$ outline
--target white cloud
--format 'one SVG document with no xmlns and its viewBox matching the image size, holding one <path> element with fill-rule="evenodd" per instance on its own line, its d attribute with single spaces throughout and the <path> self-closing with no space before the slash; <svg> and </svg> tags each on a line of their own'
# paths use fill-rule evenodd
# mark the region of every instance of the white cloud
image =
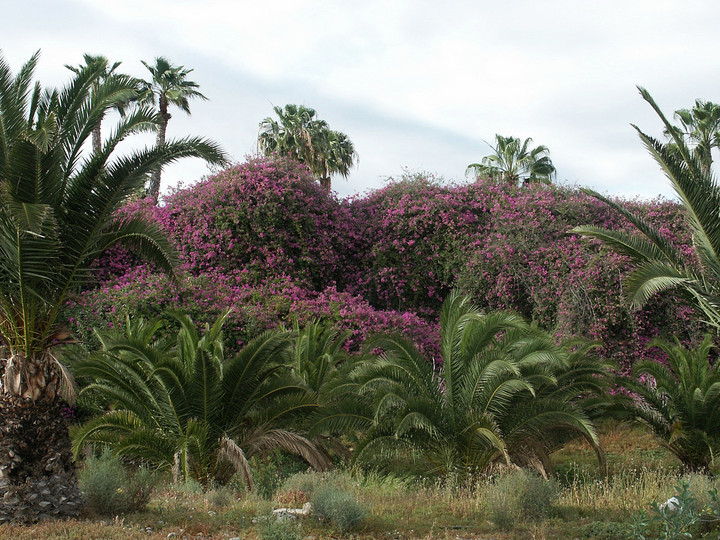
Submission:
<svg viewBox="0 0 720 540">
<path fill-rule="evenodd" d="M 567 0 L 495 2 L 491 1 L 371 0 L 356 3 L 342 0 L 253 2 L 222 0 L 209 1 L 127 0 L 118 3 L 82 0 L 60 3 L 47 0 L 12 4 L 4 14 L 10 19 L 2 48 L 15 67 L 42 46 L 41 80 L 57 84 L 66 75 L 62 64 L 79 62 L 83 52 L 101 53 L 124 62 L 123 67 L 137 75 L 143 74 L 139 60 L 161 55 L 194 69 L 193 77 L 212 101 L 192 104 L 193 117 L 173 116 L 169 134 L 198 133 L 214 137 L 239 159 L 253 150 L 259 120 L 271 113 L 271 104 L 305 103 L 356 142 L 361 160 L 349 183 L 335 182 L 341 192 L 379 185 L 379 177 L 398 173 L 402 165 L 434 171 L 449 178 L 462 178 L 466 164 L 480 159 L 488 150 L 482 140 L 492 140 L 495 133 L 532 138 L 550 147 L 561 177 L 623 195 L 671 193 L 629 125 L 633 122 L 650 131 L 659 131 L 659 122 L 634 89 L 636 83 L 648 87 L 666 112 L 691 105 L 696 97 L 719 101 L 720 75 L 717 58 L 720 36 L 716 30 L 720 5 L 710 0 L 688 3 L 652 0 L 630 2 L 615 0 L 591 3 Z M 169 183 L 182 179 L 188 181 L 204 172 L 202 163 L 176 165 L 165 173 Z"/>
</svg>

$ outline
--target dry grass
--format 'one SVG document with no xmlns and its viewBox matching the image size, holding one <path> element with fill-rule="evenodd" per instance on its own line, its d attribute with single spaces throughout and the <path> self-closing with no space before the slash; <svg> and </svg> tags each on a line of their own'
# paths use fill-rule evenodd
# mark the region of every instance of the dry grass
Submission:
<svg viewBox="0 0 720 540">
<path fill-rule="evenodd" d="M 632 514 L 654 500 L 664 500 L 671 496 L 680 476 L 677 461 L 663 449 L 644 430 L 619 424 L 605 424 L 601 436 L 608 454 L 612 474 L 607 478 L 600 477 L 592 450 L 581 443 L 574 443 L 553 456 L 559 472 L 560 491 L 552 517 L 536 522 L 517 522 L 510 532 L 500 532 L 488 519 L 487 496 L 489 479 L 480 479 L 471 486 L 455 487 L 415 479 L 410 481 L 376 475 L 355 475 L 336 473 L 331 477 L 308 477 L 311 482 L 333 482 L 354 493 L 370 511 L 363 530 L 354 534 L 353 538 L 452 539 L 486 538 L 507 539 L 584 538 L 578 531 L 595 522 L 628 522 Z M 280 491 L 272 501 L 239 492 L 229 493 L 203 493 L 196 488 L 168 489 L 156 494 L 145 512 L 109 520 L 87 516 L 81 520 L 47 523 L 30 526 L 0 525 L 0 539 L 155 539 L 172 537 L 181 538 L 260 538 L 260 521 L 274 508 L 288 505 L 300 507 L 308 496 L 298 487 L 301 483 Z M 340 537 L 339 533 L 312 518 L 301 521 L 302 534 L 320 540 Z M 705 492 L 717 483 L 705 477 L 690 477 L 695 493 Z"/>
</svg>

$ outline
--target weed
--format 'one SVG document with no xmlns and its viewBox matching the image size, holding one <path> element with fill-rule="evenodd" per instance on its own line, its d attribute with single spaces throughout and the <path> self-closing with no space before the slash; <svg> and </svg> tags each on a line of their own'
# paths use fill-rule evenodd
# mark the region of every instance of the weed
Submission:
<svg viewBox="0 0 720 540">
<path fill-rule="evenodd" d="M 283 519 L 277 519 L 274 515 L 270 515 L 265 519 L 260 527 L 260 536 L 262 540 L 302 540 L 303 536 L 298 525 L 293 520 Z"/>
<path fill-rule="evenodd" d="M 80 486 L 86 498 L 88 506 L 98 514 L 112 516 L 141 510 L 147 505 L 157 477 L 146 468 L 141 468 L 133 473 L 128 472 L 119 458 L 114 457 L 110 450 L 106 450 L 100 457 L 91 457 L 86 461 L 85 466 L 79 473 Z"/>
<path fill-rule="evenodd" d="M 327 520 L 337 527 L 342 531 L 346 531 L 359 528 L 363 523 L 367 514 L 367 510 L 358 502 L 353 494 L 336 488 L 331 486 L 327 486 L 318 489 L 314 492 L 311 500 L 312 504 L 313 512 L 319 519 Z"/>
<path fill-rule="evenodd" d="M 495 525 L 504 530 L 513 529 L 513 524 L 520 520 L 539 520 L 549 515 L 557 489 L 554 483 L 525 470 L 520 470 L 500 477 L 495 483 L 487 487 L 487 501 L 490 519 Z"/>
</svg>

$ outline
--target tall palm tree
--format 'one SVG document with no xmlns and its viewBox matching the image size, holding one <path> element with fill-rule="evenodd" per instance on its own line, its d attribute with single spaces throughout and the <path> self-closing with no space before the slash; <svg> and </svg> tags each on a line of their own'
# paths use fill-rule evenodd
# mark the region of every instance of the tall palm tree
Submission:
<svg viewBox="0 0 720 540">
<path fill-rule="evenodd" d="M 634 397 L 623 402 L 626 409 L 632 416 L 649 426 L 655 435 L 667 449 L 677 456 L 687 470 L 708 472 L 720 448 L 720 363 L 712 364 L 709 358 L 712 347 L 712 338 L 709 334 L 696 350 L 684 348 L 677 339 L 673 342 L 655 341 L 652 345 L 659 347 L 667 354 L 667 364 L 651 361 L 641 361 L 634 365 L 632 376 L 621 379 L 620 384 L 632 392 Z"/>
<path fill-rule="evenodd" d="M 325 121 L 317 119 L 315 109 L 289 104 L 282 108 L 276 105 L 273 109 L 279 120 L 268 117 L 261 122 L 257 145 L 266 156 L 274 153 L 289 155 L 294 159 L 306 164 L 323 187 L 329 191 L 331 187 L 331 175 L 339 174 L 346 179 L 357 160 L 357 154 L 353 144 L 345 133 L 331 130 Z"/>
<path fill-rule="evenodd" d="M 647 149 L 663 170 L 681 201 L 685 211 L 685 219 L 692 232 L 695 261 L 691 261 L 656 229 L 640 217 L 613 201 L 591 190 L 583 190 L 609 205 L 621 214 L 639 230 L 640 236 L 589 226 L 575 227 L 572 232 L 600 239 L 611 248 L 630 257 L 635 266 L 625 279 L 625 289 L 628 303 L 634 307 L 640 307 L 656 294 L 668 290 L 674 290 L 703 314 L 706 323 L 720 330 L 720 221 L 717 214 L 720 207 L 720 189 L 710 170 L 706 168 L 700 156 L 689 148 L 679 131 L 674 128 L 645 89 L 639 88 L 641 95 L 657 113 L 674 142 L 671 146 L 647 135 L 633 125 Z"/>
<path fill-rule="evenodd" d="M 223 484 L 237 471 L 252 489 L 253 481 L 248 462 L 253 454 L 278 448 L 301 456 L 321 471 L 330 465 L 325 453 L 305 437 L 284 425 L 303 411 L 314 411 L 318 406 L 315 395 L 308 392 L 302 381 L 284 372 L 292 343 L 292 334 L 282 331 L 267 332 L 249 343 L 235 358 L 226 361 L 221 331 L 229 311 L 218 317 L 213 326 L 207 325 L 202 338 L 189 316 L 182 314 L 174 314 L 181 326 L 174 347 L 157 337 L 158 321 L 128 323 L 125 333 L 112 333 L 102 337 L 103 350 L 72 363 L 77 376 L 91 382 L 81 391 L 99 396 L 110 407 L 108 411 L 82 426 L 73 436 L 76 455 L 88 443 L 109 447 L 118 455 L 143 459 L 161 468 L 173 469 L 176 480 L 193 478 L 205 484 L 211 481 Z"/>
<path fill-rule="evenodd" d="M 106 112 L 127 92 L 126 84 L 114 77 L 95 87 L 103 69 L 101 63 L 81 68 L 67 85 L 58 90 L 44 90 L 32 80 L 38 52 L 13 76 L 5 60 L 0 57 L 0 342 L 5 358 L 0 366 L 0 522 L 10 519 L 30 520 L 76 513 L 80 501 L 67 430 L 62 414 L 62 402 L 72 400 L 72 383 L 57 358 L 58 347 L 72 338 L 57 320 L 69 297 L 90 280 L 92 261 L 109 247 L 120 242 L 134 247 L 137 252 L 171 273 L 178 258 L 159 228 L 138 217 L 117 222 L 114 212 L 133 194 L 153 168 L 192 155 L 220 163 L 224 155 L 214 143 L 196 138 L 173 141 L 160 148 L 141 150 L 127 156 L 115 156 L 116 148 L 128 135 L 152 128 L 157 118 L 150 110 L 141 107 L 121 119 L 99 153 L 85 156 L 82 148 Z"/>
<path fill-rule="evenodd" d="M 711 102 L 698 99 L 692 109 L 682 109 L 675 111 L 674 117 L 681 124 L 670 129 L 680 135 L 688 146 L 698 158 L 705 172 L 709 174 L 712 163 L 712 149 L 720 147 L 720 105 Z M 671 137 L 670 130 L 666 128 L 665 135 Z"/>
<path fill-rule="evenodd" d="M 556 172 L 549 155 L 548 147 L 542 145 L 531 148 L 532 139 L 528 138 L 522 141 L 518 138 L 495 135 L 496 146 L 489 145 L 494 150 L 494 154 L 484 157 L 480 163 L 474 163 L 469 165 L 466 170 L 466 176 L 471 174 L 476 177 L 488 176 L 498 183 L 506 183 L 511 185 L 539 183 L 550 184 Z"/>
<path fill-rule="evenodd" d="M 156 57 L 154 65 L 142 62 L 151 74 L 151 80 L 142 82 L 140 101 L 156 106 L 159 114 L 156 145 L 161 148 L 165 143 L 168 120 L 173 116 L 169 113 L 169 106 L 173 105 L 190 115 L 189 99 L 196 98 L 207 100 L 206 96 L 197 90 L 198 84 L 185 78 L 194 70 L 171 64 L 165 57 Z M 157 166 L 152 173 L 149 189 L 149 193 L 157 203 L 159 194 L 162 166 Z"/>
<path fill-rule="evenodd" d="M 409 452 L 421 460 L 428 472 L 435 474 L 480 471 L 495 459 L 535 466 L 546 474 L 551 468 L 549 454 L 572 432 L 586 438 L 603 458 L 589 412 L 597 402 L 588 402 L 586 410 L 581 398 L 600 393 L 606 368 L 602 363 L 587 360 L 584 348 L 577 356 L 555 345 L 547 334 L 527 324 L 518 316 L 502 312 L 481 314 L 467 297 L 454 292 L 446 299 L 441 312 L 441 343 L 442 365 L 438 373 L 430 360 L 423 357 L 408 339 L 395 336 L 381 336 L 369 342 L 366 347 L 382 349 L 383 353 L 377 361 L 364 363 L 355 370 L 357 398 L 321 413 L 314 428 L 319 430 L 368 429 L 356 449 L 356 460 L 376 461 L 377 457 Z"/>
<path fill-rule="evenodd" d="M 116 73 L 116 69 L 120 66 L 121 62 L 114 62 L 111 66 L 107 57 L 100 55 L 96 55 L 84 54 L 83 58 L 86 64 L 77 66 L 66 65 L 66 67 L 77 74 L 83 69 L 91 66 L 96 63 L 100 65 L 100 73 L 96 81 L 93 85 L 92 92 L 98 92 L 101 85 L 105 84 L 109 78 L 115 77 L 120 81 L 127 85 L 127 92 L 125 96 L 117 96 L 118 99 L 113 108 L 122 115 L 130 102 L 137 98 L 138 94 L 139 84 L 138 80 L 123 74 Z M 92 131 L 92 145 L 93 153 L 98 154 L 102 145 L 101 120 Z"/>
</svg>

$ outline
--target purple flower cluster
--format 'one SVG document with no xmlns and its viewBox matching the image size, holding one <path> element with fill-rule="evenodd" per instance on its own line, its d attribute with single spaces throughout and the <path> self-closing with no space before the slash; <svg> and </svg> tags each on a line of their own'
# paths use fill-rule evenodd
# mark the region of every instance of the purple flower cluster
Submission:
<svg viewBox="0 0 720 540">
<path fill-rule="evenodd" d="M 386 329 L 408 332 L 431 357 L 436 354 L 438 307 L 454 286 L 472 295 L 484 309 L 513 309 L 562 337 L 583 336 L 601 341 L 605 354 L 626 367 L 636 358 L 657 354 L 646 349 L 649 340 L 659 335 L 674 335 L 691 342 L 700 330 L 690 309 L 670 297 L 654 299 L 644 310 L 630 311 L 624 305 L 622 278 L 629 268 L 628 260 L 568 231 L 577 225 L 590 224 L 613 229 L 633 230 L 625 220 L 606 205 L 574 188 L 543 185 L 519 188 L 477 182 L 463 185 L 445 185 L 425 175 L 406 176 L 362 197 L 340 201 L 320 187 L 303 166 L 286 159 L 259 159 L 247 161 L 170 195 L 165 206 L 156 208 L 148 201 L 137 201 L 123 210 L 123 216 L 139 214 L 160 224 L 175 242 L 189 278 L 179 287 L 143 266 L 138 266 L 132 254 L 116 248 L 98 263 L 99 288 L 86 291 L 68 312 L 79 330 L 99 324 L 122 324 L 125 313 L 154 316 L 167 307 L 180 307 L 199 320 L 211 320 L 219 310 L 230 307 L 234 310 L 227 328 L 234 343 L 243 343 L 260 331 L 296 317 L 302 322 L 321 317 L 353 331 L 353 349 L 371 332 Z M 689 263 L 694 263 L 690 240 L 679 206 L 664 200 L 625 201 L 687 254 Z"/>
</svg>

